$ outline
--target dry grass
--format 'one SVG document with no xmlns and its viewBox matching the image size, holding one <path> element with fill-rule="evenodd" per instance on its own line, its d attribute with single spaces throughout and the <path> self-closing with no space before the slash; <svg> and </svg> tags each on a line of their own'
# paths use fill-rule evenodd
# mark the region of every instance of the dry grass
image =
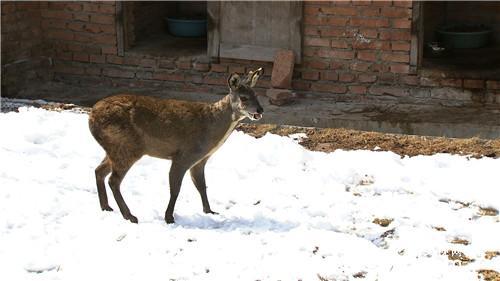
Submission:
<svg viewBox="0 0 500 281">
<path fill-rule="evenodd" d="M 369 150 L 391 151 L 403 156 L 430 155 L 438 153 L 446 153 L 464 155 L 469 155 L 476 158 L 485 157 L 491 157 L 496 158 L 500 156 L 500 140 L 485 140 L 476 138 L 464 139 L 455 139 L 439 137 L 431 137 L 391 134 L 387 134 L 374 132 L 366 132 L 346 129 L 324 128 L 309 128 L 286 126 L 263 124 L 239 124 L 237 129 L 258 138 L 263 136 L 268 132 L 284 136 L 297 133 L 305 133 L 308 139 L 303 139 L 300 144 L 310 150 L 317 151 L 331 152 L 337 149 L 350 150 L 362 149 Z"/>
</svg>

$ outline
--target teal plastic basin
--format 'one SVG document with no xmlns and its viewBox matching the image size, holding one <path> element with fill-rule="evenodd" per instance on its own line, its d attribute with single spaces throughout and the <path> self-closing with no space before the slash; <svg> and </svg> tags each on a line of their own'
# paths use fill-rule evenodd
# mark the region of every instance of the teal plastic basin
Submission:
<svg viewBox="0 0 500 281">
<path fill-rule="evenodd" d="M 464 25 L 449 25 L 437 29 L 437 32 L 439 40 L 445 46 L 458 49 L 477 48 L 482 47 L 488 44 L 492 30 L 484 26 Z M 477 29 L 477 31 L 467 31 L 467 29 L 472 30 Z M 462 28 L 466 31 L 456 31 L 461 29 Z"/>
<path fill-rule="evenodd" d="M 180 37 L 201 37 L 206 36 L 207 32 L 207 21 L 204 19 L 185 19 L 165 18 L 167 25 L 168 30 L 172 35 Z"/>
</svg>

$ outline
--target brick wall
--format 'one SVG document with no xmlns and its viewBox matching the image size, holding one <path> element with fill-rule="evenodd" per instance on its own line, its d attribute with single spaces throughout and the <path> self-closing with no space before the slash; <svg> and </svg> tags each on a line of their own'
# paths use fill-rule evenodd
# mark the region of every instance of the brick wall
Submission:
<svg viewBox="0 0 500 281">
<path fill-rule="evenodd" d="M 7 2 L 3 1 L 1 4 L 1 32 L 2 82 L 2 92 L 4 96 L 21 90 L 23 84 L 27 81 L 38 78 L 40 74 L 39 69 L 41 65 L 41 57 L 43 52 L 42 39 L 42 35 L 40 25 L 40 3 L 36 2 Z"/>
<path fill-rule="evenodd" d="M 295 66 L 292 84 L 294 89 L 308 98 L 330 98 L 350 100 L 393 100 L 422 103 L 432 102 L 471 103 L 500 103 L 500 84 L 498 80 L 464 76 L 451 76 L 443 72 L 424 71 L 409 73 L 412 2 L 400 1 L 385 1 L 324 2 L 306 1 L 303 8 L 303 63 Z M 72 83 L 96 83 L 134 88 L 140 88 L 147 85 L 175 90 L 206 92 L 221 92 L 226 90 L 226 77 L 229 72 L 244 73 L 254 67 L 264 67 L 265 75 L 257 85 L 260 93 L 269 88 L 272 63 L 240 60 L 220 59 L 219 63 L 210 63 L 207 58 L 165 58 L 126 52 L 123 57 L 117 55 L 117 45 L 115 19 L 115 2 L 51 2 L 40 3 L 41 27 L 43 40 L 50 50 L 46 55 L 53 58 L 54 79 Z"/>
</svg>

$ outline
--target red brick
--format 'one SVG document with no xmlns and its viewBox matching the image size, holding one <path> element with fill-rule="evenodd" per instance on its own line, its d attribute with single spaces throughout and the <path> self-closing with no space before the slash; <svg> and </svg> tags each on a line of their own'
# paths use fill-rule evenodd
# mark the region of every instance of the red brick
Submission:
<svg viewBox="0 0 500 281">
<path fill-rule="evenodd" d="M 287 50 L 281 50 L 276 53 L 274 60 L 271 78 L 271 85 L 276 88 L 280 88 L 289 89 L 291 86 L 291 82 L 293 73 L 294 63 L 295 59 L 293 51 Z"/>
<path fill-rule="evenodd" d="M 90 17 L 90 22 L 104 24 L 113 24 L 115 23 L 115 19 L 114 16 L 110 15 L 96 14 L 92 14 Z"/>
<path fill-rule="evenodd" d="M 367 92 L 367 88 L 366 86 L 358 85 L 352 85 L 354 86 L 349 86 L 349 92 L 355 94 L 365 94 Z"/>
<path fill-rule="evenodd" d="M 123 57 L 114 55 L 107 55 L 106 57 L 106 61 L 107 63 L 116 64 L 123 64 L 124 61 Z"/>
<path fill-rule="evenodd" d="M 57 73 L 64 73 L 71 74 L 80 75 L 84 74 L 84 68 L 61 64 L 57 63 L 54 68 L 54 71 Z"/>
<path fill-rule="evenodd" d="M 420 85 L 425 86 L 435 87 L 439 86 L 439 79 L 431 77 L 420 77 Z"/>
<path fill-rule="evenodd" d="M 205 72 L 209 71 L 210 67 L 211 66 L 207 63 L 195 62 L 193 66 L 193 69 L 198 71 Z"/>
<path fill-rule="evenodd" d="M 230 65 L 228 69 L 229 73 L 236 73 L 242 75 L 246 74 L 245 72 L 245 68 L 244 66 L 236 65 Z"/>
<path fill-rule="evenodd" d="M 89 22 L 90 20 L 90 15 L 86 13 L 75 13 L 73 16 L 75 21 Z"/>
<path fill-rule="evenodd" d="M 410 94 L 409 93 L 408 89 L 404 88 L 385 86 L 381 86 L 375 85 L 371 87 L 370 88 L 369 92 L 372 94 L 379 95 L 385 95 L 401 97 L 407 96 Z"/>
<path fill-rule="evenodd" d="M 406 42 L 391 42 L 391 49 L 395 51 L 409 51 L 410 49 L 410 43 Z"/>
<path fill-rule="evenodd" d="M 389 27 L 389 21 L 388 19 L 380 18 L 375 19 L 363 18 L 351 18 L 350 23 L 351 26 L 355 26 L 372 27 Z"/>
<path fill-rule="evenodd" d="M 116 36 L 112 35 L 104 34 L 95 34 L 94 36 L 93 34 L 92 41 L 93 43 L 102 44 L 112 45 L 116 45 Z"/>
<path fill-rule="evenodd" d="M 308 61 L 303 64 L 307 65 L 305 66 L 311 69 L 318 69 L 322 70 L 327 69 L 329 68 L 329 64 L 327 61 L 321 60 L 311 60 L 313 61 Z"/>
<path fill-rule="evenodd" d="M 365 61 L 376 61 L 377 59 L 377 53 L 373 51 L 358 51 L 357 56 L 358 59 Z"/>
<path fill-rule="evenodd" d="M 353 44 L 352 45 L 354 49 L 363 50 L 361 49 L 381 50 L 390 50 L 390 43 L 391 42 L 374 40 L 370 40 L 354 40 Z"/>
<path fill-rule="evenodd" d="M 103 55 L 90 55 L 89 58 L 90 62 L 93 63 L 104 63 L 105 61 L 105 56 Z"/>
<path fill-rule="evenodd" d="M 391 64 L 390 67 L 390 71 L 394 73 L 401 73 L 405 74 L 409 73 L 409 65 L 407 64 Z"/>
<path fill-rule="evenodd" d="M 500 81 L 496 80 L 498 81 L 492 80 L 490 80 L 486 82 L 486 85 L 487 89 L 491 89 L 500 90 Z"/>
<path fill-rule="evenodd" d="M 306 5 L 303 10 L 303 13 L 306 15 L 316 15 L 320 13 L 320 7 L 314 6 L 308 6 Z"/>
<path fill-rule="evenodd" d="M 50 29 L 48 28 L 57 29 L 65 29 L 67 25 L 67 21 L 66 20 L 48 19 L 44 19 L 41 21 L 41 25 L 43 29 Z M 5 30 L 5 26 L 3 26 L 3 30 Z"/>
<path fill-rule="evenodd" d="M 45 34 L 47 34 L 47 38 L 52 39 L 64 40 L 69 41 L 73 40 L 75 38 L 73 32 L 64 30 L 50 30 Z"/>
<path fill-rule="evenodd" d="M 203 82 L 204 84 L 215 85 L 226 85 L 227 83 L 227 82 L 226 78 L 222 77 L 214 77 L 206 76 L 205 78 L 204 76 Z"/>
<path fill-rule="evenodd" d="M 133 71 L 128 70 L 111 68 L 112 69 L 103 69 L 103 75 L 106 76 L 116 78 L 131 78 L 135 77 L 135 72 Z"/>
<path fill-rule="evenodd" d="M 311 90 L 321 92 L 329 92 L 341 94 L 347 92 L 347 87 L 343 85 L 333 84 L 313 83 L 311 86 Z"/>
<path fill-rule="evenodd" d="M 394 28 L 407 29 L 411 28 L 411 20 L 407 19 L 392 19 L 391 22 L 391 26 Z"/>
<path fill-rule="evenodd" d="M 292 89 L 297 90 L 310 90 L 310 84 L 309 82 L 301 81 L 293 81 L 292 84 Z"/>
<path fill-rule="evenodd" d="M 100 76 L 101 74 L 102 69 L 100 67 L 96 67 L 90 66 L 85 69 L 85 73 L 89 75 L 96 76 Z"/>
<path fill-rule="evenodd" d="M 344 61 L 333 61 L 331 62 L 330 63 L 330 69 L 335 70 L 344 69 L 348 69 L 350 64 L 350 62 Z"/>
<path fill-rule="evenodd" d="M 83 62 L 88 62 L 89 60 L 89 55 L 85 53 L 74 53 L 73 56 L 73 60 Z"/>
<path fill-rule="evenodd" d="M 354 0 L 353 0 L 352 3 L 352 5 L 357 6 L 367 6 L 371 5 L 371 1 Z"/>
<path fill-rule="evenodd" d="M 371 7 L 361 8 L 360 10 L 360 14 L 361 16 L 372 17 L 378 17 L 380 14 L 380 8 L 378 7 L 373 7 L 369 6 Z"/>
<path fill-rule="evenodd" d="M 307 36 L 315 36 L 320 35 L 320 30 L 315 26 L 305 26 L 304 29 L 304 34 Z"/>
<path fill-rule="evenodd" d="M 320 33 L 322 37 L 346 37 L 346 32 L 345 28 L 327 27 L 329 28 L 324 28 L 319 30 L 319 34 Z"/>
<path fill-rule="evenodd" d="M 156 65 L 156 60 L 152 59 L 150 59 L 144 58 L 146 59 L 141 59 L 139 63 L 140 66 L 143 67 L 154 68 Z"/>
<path fill-rule="evenodd" d="M 334 48 L 346 49 L 349 48 L 349 45 L 345 39 L 344 40 L 340 40 L 332 39 L 331 42 L 331 47 Z"/>
<path fill-rule="evenodd" d="M 318 49 L 317 55 L 320 57 L 332 58 L 341 59 L 353 59 L 354 57 L 354 51 L 346 51 L 336 50 L 320 49 L 319 51 Z"/>
<path fill-rule="evenodd" d="M 464 88 L 475 89 L 481 89 L 485 88 L 485 82 L 486 81 L 482 80 L 464 79 Z"/>
<path fill-rule="evenodd" d="M 401 80 L 404 84 L 409 85 L 415 86 L 418 85 L 419 81 L 418 76 L 412 75 L 414 76 L 405 76 L 401 77 Z"/>
<path fill-rule="evenodd" d="M 411 9 L 400 7 L 383 7 L 381 11 L 381 15 L 386 17 L 395 18 L 411 18 Z"/>
<path fill-rule="evenodd" d="M 336 81 L 338 81 L 339 76 L 337 72 L 332 71 L 328 71 L 326 72 L 322 72 L 321 75 L 321 80 Z"/>
<path fill-rule="evenodd" d="M 377 76 L 376 75 L 368 74 L 359 74 L 358 77 L 358 81 L 364 83 L 372 83 L 376 81 L 377 80 Z"/>
<path fill-rule="evenodd" d="M 42 18 L 50 18 L 54 19 L 69 20 L 73 18 L 73 14 L 70 12 L 63 11 L 57 10 L 42 10 L 41 13 Z"/>
<path fill-rule="evenodd" d="M 76 12 L 74 11 L 81 11 L 82 9 L 82 3 L 76 2 L 68 2 L 70 3 L 66 3 L 65 8 L 67 10 Z"/>
<path fill-rule="evenodd" d="M 335 6 L 333 7 L 323 7 L 319 9 L 322 13 L 332 15 L 349 16 L 353 16 L 358 14 L 357 9 L 354 7 L 347 6 L 343 7 L 339 7 Z"/>
<path fill-rule="evenodd" d="M 443 86 L 445 86 L 461 88 L 462 86 L 462 79 L 443 79 L 440 81 L 440 85 Z"/>
<path fill-rule="evenodd" d="M 381 1 L 376 0 L 372 1 L 371 5 L 376 6 L 390 6 L 392 5 L 392 1 Z"/>
<path fill-rule="evenodd" d="M 411 8 L 413 4 L 411 0 L 407 0 L 403 1 L 393 1 L 393 6 L 398 7 L 404 7 Z"/>
<path fill-rule="evenodd" d="M 378 37 L 378 29 L 370 29 L 362 28 L 359 30 L 359 34 L 363 36 L 364 38 L 373 39 Z"/>
<path fill-rule="evenodd" d="M 360 72 L 364 72 L 368 71 L 368 70 L 372 64 L 370 63 L 369 63 L 358 61 L 351 63 L 351 70 L 357 71 Z"/>
<path fill-rule="evenodd" d="M 403 31 L 395 30 L 382 30 L 384 31 L 380 31 L 379 36 L 380 39 L 385 40 L 410 40 L 411 38 L 411 32 L 408 30 Z"/>
<path fill-rule="evenodd" d="M 152 79 L 157 80 L 171 81 L 175 81 L 179 82 L 184 81 L 184 75 L 179 73 L 163 72 L 154 72 L 153 75 Z"/>
<path fill-rule="evenodd" d="M 302 75 L 302 79 L 307 80 L 319 80 L 319 72 L 315 71 L 303 71 L 301 77 Z"/>
<path fill-rule="evenodd" d="M 116 13 L 116 9 L 115 6 L 107 5 L 99 5 L 98 8 L 99 13 L 106 14 L 114 14 Z"/>
<path fill-rule="evenodd" d="M 390 53 L 382 53 L 381 58 L 383 61 L 394 62 L 404 62 L 408 63 L 409 61 L 409 56 L 408 54 Z"/>
<path fill-rule="evenodd" d="M 151 80 L 153 76 L 153 73 L 150 71 L 140 71 L 136 72 L 136 77 L 139 79 Z"/>
<path fill-rule="evenodd" d="M 330 45 L 330 41 L 329 39 L 321 38 L 315 38 L 308 37 L 304 38 L 304 46 L 312 46 L 329 47 Z"/>
<path fill-rule="evenodd" d="M 102 49 L 102 54 L 117 54 L 117 50 L 116 46 L 102 46 L 101 51 Z"/>
<path fill-rule="evenodd" d="M 214 72 L 218 72 L 227 73 L 228 71 L 228 67 L 227 65 L 217 64 L 211 64 L 211 71 Z"/>
<path fill-rule="evenodd" d="M 354 75 L 350 73 L 342 73 L 340 74 L 339 75 L 339 81 L 344 82 L 351 82 L 355 80 L 355 75 Z"/>
<path fill-rule="evenodd" d="M 176 61 L 175 63 L 177 67 L 177 68 L 185 70 L 188 70 L 192 68 L 192 64 L 191 61 L 187 60 L 189 61 L 179 60 L 181 61 Z"/>
</svg>

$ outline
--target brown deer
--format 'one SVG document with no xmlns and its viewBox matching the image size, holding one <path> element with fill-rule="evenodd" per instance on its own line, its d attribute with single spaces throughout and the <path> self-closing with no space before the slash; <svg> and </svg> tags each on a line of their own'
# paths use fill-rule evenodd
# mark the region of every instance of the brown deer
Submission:
<svg viewBox="0 0 500 281">
<path fill-rule="evenodd" d="M 132 95 L 119 95 L 106 98 L 96 103 L 89 116 L 89 127 L 93 136 L 106 152 L 105 158 L 95 170 L 97 189 L 101 210 L 112 211 L 108 203 L 104 180 L 107 175 L 111 173 L 108 183 L 115 199 L 124 218 L 134 223 L 139 221 L 132 215 L 120 192 L 120 185 L 130 167 L 144 155 L 172 160 L 169 174 L 170 198 L 165 217 L 166 223 L 174 223 L 174 209 L 184 175 L 189 170 L 193 182 L 200 194 L 204 213 L 217 214 L 211 210 L 207 196 L 204 170 L 208 159 L 226 140 L 239 122 L 245 118 L 258 121 L 262 116 L 263 109 L 259 103 L 253 89 L 263 70 L 260 68 L 255 71 L 250 71 L 245 79 L 240 79 L 238 74 L 232 73 L 228 79 L 229 94 L 217 102 L 210 104 Z"/>
</svg>

